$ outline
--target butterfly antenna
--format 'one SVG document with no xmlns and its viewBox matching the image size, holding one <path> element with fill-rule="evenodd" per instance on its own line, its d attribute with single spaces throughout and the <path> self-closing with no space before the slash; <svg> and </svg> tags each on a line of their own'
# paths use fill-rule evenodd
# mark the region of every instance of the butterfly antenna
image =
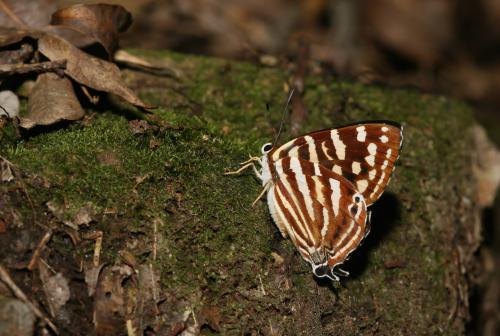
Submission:
<svg viewBox="0 0 500 336">
<path fill-rule="evenodd" d="M 291 89 L 289 93 L 288 98 L 284 106 L 284 108 L 281 121 L 280 124 L 280 126 L 274 141 L 273 144 L 273 148 L 277 143 L 279 138 L 284 122 L 286 115 L 295 90 L 296 89 L 292 88 Z"/>
</svg>

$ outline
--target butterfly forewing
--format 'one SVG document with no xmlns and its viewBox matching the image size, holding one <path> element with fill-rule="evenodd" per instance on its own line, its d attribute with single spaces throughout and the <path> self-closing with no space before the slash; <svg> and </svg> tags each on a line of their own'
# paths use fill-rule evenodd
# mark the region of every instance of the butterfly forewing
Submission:
<svg viewBox="0 0 500 336">
<path fill-rule="evenodd" d="M 362 195 L 357 192 L 351 182 L 317 163 L 310 162 L 297 157 L 286 157 L 273 163 L 273 184 L 268 193 L 268 205 L 273 218 L 282 233 L 290 237 L 304 259 L 314 265 L 320 265 L 326 262 L 330 268 L 343 262 L 347 257 L 359 244 L 366 232 L 366 206 Z"/>
<path fill-rule="evenodd" d="M 297 138 L 270 152 L 271 162 L 287 157 L 297 157 L 310 162 L 317 163 L 350 181 L 360 193 L 364 196 L 367 206 L 376 201 L 381 195 L 389 181 L 399 154 L 402 142 L 402 131 L 400 126 L 384 122 L 371 122 L 315 132 Z"/>
</svg>

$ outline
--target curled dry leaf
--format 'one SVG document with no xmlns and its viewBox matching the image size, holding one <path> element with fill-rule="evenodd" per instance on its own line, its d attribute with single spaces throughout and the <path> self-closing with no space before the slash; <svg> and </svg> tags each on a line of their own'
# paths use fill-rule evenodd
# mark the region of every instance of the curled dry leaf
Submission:
<svg viewBox="0 0 500 336">
<path fill-rule="evenodd" d="M 19 99 L 15 93 L 11 91 L 7 90 L 3 91 L 0 91 L 0 116 L 5 115 L 10 118 L 13 118 L 18 116 L 19 114 L 19 110 L 20 106 Z"/>
<path fill-rule="evenodd" d="M 3 47 L 19 42 L 26 37 L 31 37 L 36 39 L 42 34 L 36 30 L 26 29 L 18 29 L 6 27 L 0 27 L 0 47 Z"/>
<path fill-rule="evenodd" d="M 84 111 L 75 95 L 71 81 L 67 78 L 62 78 L 53 73 L 45 73 L 39 75 L 28 101 L 28 115 L 24 118 L 20 118 L 20 126 L 28 129 L 38 125 L 50 125 L 62 120 L 77 120 L 83 117 Z"/>
<path fill-rule="evenodd" d="M 101 44 L 110 56 L 116 50 L 118 38 L 118 33 L 127 30 L 132 21 L 131 14 L 122 7 L 118 5 L 100 4 L 92 4 L 88 5 L 80 4 L 58 10 L 52 16 L 51 25 L 49 30 L 59 36 L 63 37 L 77 47 L 83 47 L 97 42 Z"/>
<path fill-rule="evenodd" d="M 100 265 L 96 267 L 92 262 L 89 262 L 84 264 L 85 283 L 86 283 L 89 296 L 93 296 L 95 292 L 100 273 L 101 273 L 102 269 L 105 265 L 106 264 L 100 264 Z"/>
<path fill-rule="evenodd" d="M 115 94 L 121 97 L 133 105 L 144 108 L 152 108 L 140 100 L 122 81 L 119 68 L 114 64 L 94 57 L 80 50 L 65 40 L 56 36 L 45 34 L 39 39 L 39 51 L 52 61 L 67 59 L 67 66 L 65 73 L 79 83 L 97 90 Z"/>
<path fill-rule="evenodd" d="M 153 63 L 145 59 L 132 54 L 127 51 L 120 49 L 115 52 L 113 56 L 114 61 L 126 66 L 132 69 L 136 69 L 153 73 L 157 75 L 168 76 L 176 78 L 180 78 L 183 77 L 183 73 L 175 63 L 171 60 L 164 58 L 160 60 L 156 59 Z"/>
</svg>

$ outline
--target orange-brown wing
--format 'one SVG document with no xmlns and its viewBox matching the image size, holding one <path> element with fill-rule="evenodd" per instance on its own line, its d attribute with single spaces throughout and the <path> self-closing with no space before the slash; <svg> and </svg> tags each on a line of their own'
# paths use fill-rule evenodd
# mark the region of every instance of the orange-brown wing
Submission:
<svg viewBox="0 0 500 336">
<path fill-rule="evenodd" d="M 332 269 L 337 265 L 343 263 L 350 253 L 355 250 L 367 232 L 366 220 L 367 212 L 363 196 L 357 192 L 352 183 L 317 163 L 310 162 L 296 157 L 286 157 L 275 162 L 276 176 L 268 193 L 268 204 L 272 217 L 281 231 L 289 236 L 301 255 L 313 268 L 314 273 L 318 276 L 326 276 L 334 280 L 338 280 Z"/>
<path fill-rule="evenodd" d="M 367 206 L 376 201 L 381 195 L 389 182 L 401 149 L 403 137 L 401 126 L 391 122 L 368 122 L 359 124 L 314 132 L 297 138 L 271 151 L 269 155 L 273 162 L 286 157 L 298 157 L 304 160 L 319 164 L 350 181 L 360 193 L 364 196 Z"/>
</svg>

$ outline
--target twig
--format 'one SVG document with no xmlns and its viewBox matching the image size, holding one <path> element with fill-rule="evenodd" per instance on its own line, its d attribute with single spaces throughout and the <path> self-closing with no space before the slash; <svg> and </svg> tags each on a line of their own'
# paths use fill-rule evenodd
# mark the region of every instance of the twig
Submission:
<svg viewBox="0 0 500 336">
<path fill-rule="evenodd" d="M 93 265 L 96 267 L 100 266 L 99 265 L 100 253 L 101 253 L 103 237 L 103 232 L 99 230 L 85 235 L 84 234 L 82 238 L 86 240 L 95 240 L 94 252 L 93 259 Z"/>
<path fill-rule="evenodd" d="M 156 284 L 154 271 L 152 263 L 149 263 L 149 268 L 151 276 L 152 293 L 153 297 L 155 312 L 155 319 L 158 320 L 158 315 L 159 317 L 160 313 L 157 303 L 158 303 L 158 292 Z"/>
<path fill-rule="evenodd" d="M 132 320 L 128 319 L 126 322 L 127 335 L 130 336 L 134 336 L 136 335 L 135 330 L 132 323 Z"/>
<path fill-rule="evenodd" d="M 47 72 L 54 72 L 59 73 L 66 68 L 67 60 L 59 60 L 57 61 L 50 61 L 37 63 L 27 64 L 22 63 L 10 64 L 0 64 L 0 76 L 7 76 L 15 74 L 24 74 L 32 72 L 38 72 L 36 73 Z"/>
<path fill-rule="evenodd" d="M 41 319 L 53 330 L 55 334 L 59 334 L 58 328 L 51 322 L 49 318 L 44 315 L 35 305 L 35 304 L 31 302 L 20 288 L 15 284 L 13 280 L 10 276 L 5 268 L 0 264 L 0 279 L 8 286 L 15 296 L 29 306 L 29 307 L 34 313 L 37 317 Z"/>
<path fill-rule="evenodd" d="M 29 269 L 28 270 L 32 271 L 36 266 L 37 262 L 42 250 L 50 239 L 51 239 L 53 233 L 50 229 L 42 238 L 33 254 L 31 259 L 27 267 Z"/>
<path fill-rule="evenodd" d="M 81 85 L 80 87 L 85 95 L 87 97 L 91 104 L 96 105 L 98 104 L 99 100 L 99 96 L 93 96 L 84 85 Z"/>
<path fill-rule="evenodd" d="M 154 231 L 153 240 L 153 261 L 156 261 L 157 255 L 158 233 L 158 222 L 160 221 L 159 219 L 155 219 L 153 222 Z"/>
</svg>

